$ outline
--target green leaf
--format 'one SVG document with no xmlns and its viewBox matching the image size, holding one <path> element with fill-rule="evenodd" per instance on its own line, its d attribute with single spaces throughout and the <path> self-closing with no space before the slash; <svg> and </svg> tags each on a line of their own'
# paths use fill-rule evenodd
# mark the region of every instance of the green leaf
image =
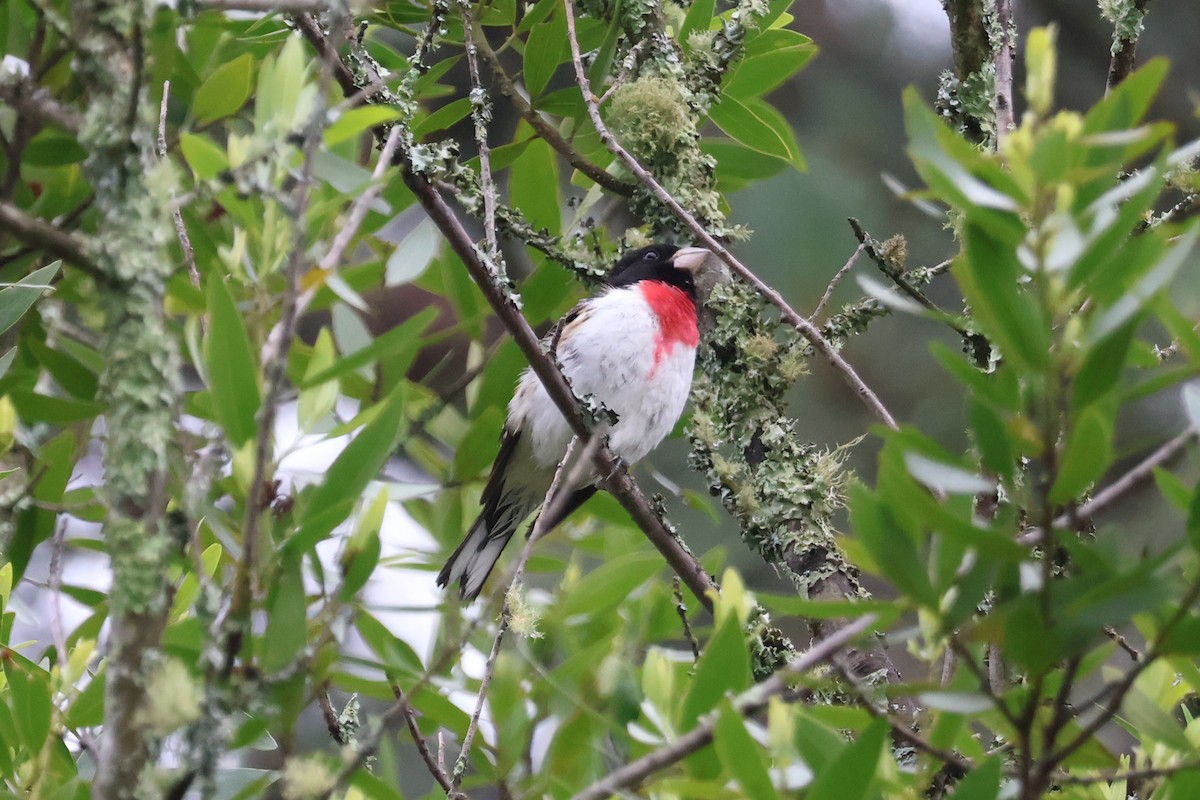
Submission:
<svg viewBox="0 0 1200 800">
<path fill-rule="evenodd" d="M 783 160 L 799 170 L 805 169 L 805 165 L 789 123 L 772 107 L 763 101 L 755 98 L 743 100 L 724 94 L 719 104 L 710 109 L 710 118 L 723 132 L 744 145 L 761 153 Z"/>
<path fill-rule="evenodd" d="M 419 121 L 413 128 L 414 135 L 419 138 L 450 128 L 469 114 L 471 110 L 471 102 L 469 98 L 462 97 L 445 104 Z"/>
<path fill-rule="evenodd" d="M 1193 431 L 1200 432 L 1200 383 L 1193 382 L 1183 386 L 1181 392 L 1181 398 L 1184 411 L 1186 416 Z"/>
<path fill-rule="evenodd" d="M 405 642 L 397 637 L 381 622 L 364 610 L 359 609 L 355 617 L 355 625 L 363 640 L 381 661 L 389 673 L 396 672 L 401 676 L 408 677 L 420 675 L 423 670 L 423 666 L 415 651 Z"/>
<path fill-rule="evenodd" d="M 915 452 L 905 453 L 905 463 L 912 476 L 929 488 L 947 494 L 976 494 L 995 490 L 995 483 L 955 465 L 946 464 L 925 457 Z"/>
<path fill-rule="evenodd" d="M 1005 358 L 1013 359 L 1022 370 L 1041 371 L 1049 357 L 1048 334 L 1030 296 L 1019 287 L 1019 269 L 1013 249 L 980 225 L 968 222 L 965 232 L 965 247 L 962 255 L 955 261 L 952 270 L 964 294 L 970 303 L 973 315 L 987 337 L 999 345 Z"/>
<path fill-rule="evenodd" d="M 893 582 L 902 593 L 916 602 L 935 608 L 939 598 L 929 581 L 926 569 L 912 539 L 897 524 L 888 509 L 861 484 L 857 484 L 850 489 L 851 526 L 856 535 L 867 550 L 879 574 Z"/>
<path fill-rule="evenodd" d="M 442 238 L 436 225 L 432 220 L 424 219 L 403 238 L 386 262 L 385 275 L 385 286 L 394 286 L 414 281 L 422 275 L 436 256 L 442 242 Z"/>
<path fill-rule="evenodd" d="M 201 180 L 210 180 L 229 168 L 229 162 L 226 152 L 217 146 L 206 136 L 184 132 L 180 136 L 180 147 L 185 159 L 197 178 Z"/>
<path fill-rule="evenodd" d="M 0 378 L 4 377 L 11 365 L 15 357 L 17 351 L 16 347 L 12 347 L 2 355 L 0 355 Z"/>
<path fill-rule="evenodd" d="M 56 261 L 37 270 L 22 278 L 15 283 L 0 290 L 0 335 L 15 324 L 42 294 L 51 287 L 51 283 L 61 265 L 61 261 Z"/>
<path fill-rule="evenodd" d="M 81 162 L 87 158 L 88 153 L 73 136 L 67 136 L 49 131 L 45 131 L 33 139 L 26 147 L 22 156 L 22 164 L 26 167 L 30 166 L 55 167 Z"/>
<path fill-rule="evenodd" d="M 1156 467 L 1153 471 L 1153 475 L 1160 494 L 1172 505 L 1181 511 L 1187 512 L 1190 506 L 1192 495 L 1192 488 L 1177 476 L 1160 467 Z"/>
<path fill-rule="evenodd" d="M 992 758 L 979 765 L 956 784 L 953 796 L 954 800 L 997 800 L 1000 788 L 1001 766 L 1001 758 Z"/>
<path fill-rule="evenodd" d="M 300 385 L 301 390 L 313 387 L 334 379 L 344 377 L 385 357 L 394 357 L 408 353 L 413 357 L 425 341 L 420 336 L 439 314 L 437 307 L 427 307 L 387 332 L 375 338 L 370 344 L 355 350 L 339 359 L 330 367 L 310 376 L 306 374 Z"/>
<path fill-rule="evenodd" d="M 377 105 L 365 105 L 346 111 L 323 132 L 323 142 L 329 148 L 355 137 L 368 130 L 400 118 L 401 112 L 393 106 Z"/>
<path fill-rule="evenodd" d="M 1106 395 L 1116 384 L 1124 367 L 1136 326 L 1130 322 L 1117 329 L 1108 336 L 1088 348 L 1085 360 L 1073 384 L 1072 405 L 1076 410 L 1082 409 Z"/>
<path fill-rule="evenodd" d="M 250 96 L 252 88 L 252 78 L 254 70 L 254 58 L 249 52 L 244 54 L 220 66 L 199 88 L 193 97 L 192 112 L 198 123 L 205 124 L 235 113 L 243 106 Z"/>
<path fill-rule="evenodd" d="M 716 5 L 715 0 L 693 0 L 689 8 L 676 38 L 686 49 L 690 50 L 688 38 L 692 32 L 704 32 L 708 30 L 712 21 Z"/>
<path fill-rule="evenodd" d="M 810 37 L 788 29 L 765 30 L 746 42 L 743 56 L 729 75 L 723 87 L 723 96 L 731 95 L 742 100 L 765 96 L 799 71 L 818 52 Z"/>
<path fill-rule="evenodd" d="M 587 614 L 592 618 L 626 601 L 633 591 L 662 569 L 662 558 L 653 552 L 642 550 L 627 553 L 619 557 L 607 560 L 598 567 L 585 575 L 574 587 L 569 597 L 562 600 L 555 608 L 556 615 L 563 619 L 567 619 L 578 614 Z"/>
<path fill-rule="evenodd" d="M 562 13 L 556 13 L 544 23 L 535 26 L 530 30 L 524 53 L 524 80 L 531 99 L 535 100 L 542 94 L 560 63 L 565 60 L 568 50 L 566 19 Z"/>
<path fill-rule="evenodd" d="M 593 93 L 597 95 L 601 94 L 606 79 L 610 73 L 617 46 L 622 34 L 621 22 L 622 18 L 621 7 L 621 0 L 615 0 L 610 22 L 603 41 L 598 49 L 589 69 L 589 85 Z M 712 0 L 707 0 L 711 5 Z M 681 35 L 680 41 L 684 40 Z"/>
<path fill-rule="evenodd" d="M 684 699 L 680 713 L 679 730 L 688 730 L 695 726 L 700 716 L 714 709 L 719 701 L 728 693 L 736 693 L 748 688 L 751 682 L 750 660 L 744 634 L 737 616 L 731 613 L 716 630 L 703 651 L 691 679 L 691 685 Z"/>
<path fill-rule="evenodd" d="M 981 464 L 985 470 L 1006 479 L 1011 479 L 1014 473 L 1014 449 L 1002 420 L 989 404 L 976 397 L 971 397 L 968 402 L 968 422 L 981 458 Z"/>
<path fill-rule="evenodd" d="M 1113 304 L 1097 316 L 1088 333 L 1088 341 L 1095 342 L 1108 336 L 1131 319 L 1139 312 L 1161 291 L 1167 287 L 1187 260 L 1200 234 L 1200 228 L 1193 226 L 1176 239 L 1172 248 L 1132 287 L 1123 293 Z"/>
<path fill-rule="evenodd" d="M 214 415 L 235 448 L 239 448 L 256 434 L 255 418 L 260 405 L 260 398 L 257 369 L 242 318 L 220 274 L 214 273 L 208 279 L 207 303 L 210 319 L 205 355 L 208 381 L 211 392 Z"/>
<path fill-rule="evenodd" d="M 332 412 L 339 393 L 339 386 L 336 379 L 319 383 L 309 383 L 313 377 L 329 369 L 335 363 L 336 355 L 333 340 L 328 328 L 323 327 L 317 337 L 311 357 L 306 367 L 303 383 L 309 386 L 300 390 L 298 405 L 298 418 L 300 429 L 307 432 Z"/>
<path fill-rule="evenodd" d="M 348 602 L 369 580 L 379 560 L 381 550 L 380 531 L 390 495 L 386 488 L 381 488 L 372 502 L 360 516 L 354 531 L 346 540 L 344 549 L 339 559 L 343 575 L 343 582 L 340 595 L 344 602 Z"/>
<path fill-rule="evenodd" d="M 554 234 L 559 233 L 562 224 L 557 161 L 555 154 L 547 143 L 540 139 L 530 143 L 529 147 L 513 162 L 509 187 L 511 201 L 526 217 L 535 228 L 543 228 Z"/>
<path fill-rule="evenodd" d="M 8 682 L 8 694 L 11 698 L 13 713 L 17 726 L 17 731 L 29 754 L 38 754 L 51 730 L 52 697 L 49 684 L 49 676 L 31 662 L 6 649 L 3 669 Z"/>
<path fill-rule="evenodd" d="M 746 722 L 728 700 L 721 703 L 714 731 L 713 744 L 721 763 L 734 778 L 750 800 L 771 800 L 778 797 L 764 762 L 761 749 L 746 730 Z"/>
<path fill-rule="evenodd" d="M 962 384 L 977 396 L 1000 408 L 1011 411 L 1017 410 L 1020 403 L 1020 388 L 1012 370 L 1007 368 L 1001 363 L 993 373 L 985 373 L 967 363 L 961 351 L 950 348 L 939 342 L 933 342 L 930 346 L 930 350 L 941 365 Z"/>
<path fill-rule="evenodd" d="M 77 454 L 75 437 L 72 429 L 66 429 L 37 449 L 35 471 L 39 478 L 33 491 L 33 499 L 52 506 L 61 503 L 67 485 L 74 468 Z M 16 528 L 5 555 L 13 566 L 15 581 L 20 581 L 34 548 L 52 534 L 58 518 L 57 513 L 44 507 L 40 508 L 30 504 L 15 515 Z"/>
<path fill-rule="evenodd" d="M 805 795 L 805 800 L 861 800 L 867 796 L 867 791 L 877 771 L 881 751 L 886 740 L 887 722 L 878 720 L 860 734 L 857 740 L 847 747 L 817 775 Z"/>
<path fill-rule="evenodd" d="M 493 406 L 485 409 L 473 420 L 455 450 L 454 461 L 455 475 L 462 480 L 470 480 L 480 471 L 491 464 L 495 456 L 495 443 L 499 440 L 505 416 L 500 409 Z"/>
<path fill-rule="evenodd" d="M 1111 464 L 1113 428 L 1110 412 L 1094 404 L 1080 414 L 1070 434 L 1057 477 L 1050 491 L 1049 500 L 1052 504 L 1062 504 L 1081 495 L 1090 485 L 1100 478 Z"/>
<path fill-rule="evenodd" d="M 262 668 L 269 674 L 287 667 L 302 649 L 307 641 L 307 631 L 306 602 L 299 555 L 285 553 L 275 574 L 267 607 L 268 612 L 266 629 L 262 639 L 260 660 Z"/>
<path fill-rule="evenodd" d="M 730 192 L 743 188 L 754 182 L 762 180 L 777 174 L 788 167 L 788 163 L 782 160 L 759 152 L 732 140 L 717 138 L 705 138 L 700 141 L 701 151 L 713 157 L 716 161 L 716 174 L 717 180 L 723 191 Z"/>
<path fill-rule="evenodd" d="M 325 480 L 305 498 L 300 530 L 285 542 L 284 548 L 291 551 L 303 553 L 328 536 L 348 515 L 359 498 L 390 456 L 400 436 L 404 411 L 402 386 L 397 388 L 392 395 L 377 405 L 374 418 L 358 433 L 326 471 Z"/>
<path fill-rule="evenodd" d="M 77 400 L 21 390 L 10 392 L 10 398 L 21 419 L 27 423 L 40 422 L 61 426 L 93 419 L 104 412 L 104 405 L 98 402 Z"/>
<path fill-rule="evenodd" d="M 366 768 L 360 768 L 352 772 L 347 784 L 358 790 L 362 795 L 370 800 L 403 800 L 403 795 L 395 789 L 387 785 L 384 781 L 368 772 Z"/>
<path fill-rule="evenodd" d="M 1141 739 L 1140 746 L 1145 747 L 1152 743 L 1161 743 L 1181 752 L 1190 752 L 1193 748 L 1183 730 L 1173 716 L 1163 710 L 1139 688 L 1135 687 L 1128 692 L 1122 702 L 1120 716 L 1133 725 Z"/>
<path fill-rule="evenodd" d="M 1168 71 L 1169 63 L 1166 58 L 1154 58 L 1125 78 L 1102 100 L 1087 113 L 1084 122 L 1085 133 L 1096 134 L 1117 130 L 1124 130 L 1136 126 L 1144 116 Z"/>
</svg>

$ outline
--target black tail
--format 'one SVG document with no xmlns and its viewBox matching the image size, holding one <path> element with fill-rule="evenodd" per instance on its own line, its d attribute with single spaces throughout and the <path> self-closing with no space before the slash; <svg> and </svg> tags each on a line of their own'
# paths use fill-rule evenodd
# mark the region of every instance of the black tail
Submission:
<svg viewBox="0 0 1200 800">
<path fill-rule="evenodd" d="M 486 510 L 475 522 L 464 539 L 445 564 L 437 578 L 438 586 L 444 587 L 453 582 L 458 581 L 460 597 L 466 601 L 472 601 L 477 597 L 505 547 L 508 543 L 524 514 L 517 517 L 505 517 L 505 527 L 489 530 L 487 522 L 488 515 Z"/>
</svg>

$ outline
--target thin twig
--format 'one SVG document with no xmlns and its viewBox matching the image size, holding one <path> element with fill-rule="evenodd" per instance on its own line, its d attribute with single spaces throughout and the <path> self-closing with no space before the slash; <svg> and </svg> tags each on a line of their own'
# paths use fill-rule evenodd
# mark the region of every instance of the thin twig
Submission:
<svg viewBox="0 0 1200 800">
<path fill-rule="evenodd" d="M 263 501 L 270 470 L 269 462 L 275 435 L 274 427 L 285 376 L 287 350 L 293 336 L 298 313 L 302 267 L 306 259 L 307 232 L 304 228 L 312 187 L 313 164 L 321 136 L 320 124 L 324 117 L 323 110 L 318 110 L 309 120 L 304 134 L 303 163 L 295 189 L 294 207 L 290 210 L 293 223 L 298 229 L 292 232 L 293 241 L 284 270 L 286 283 L 282 298 L 280 319 L 268 338 L 263 364 L 265 390 L 256 420 L 257 431 L 253 473 L 247 496 L 243 527 L 243 550 L 236 577 L 228 618 L 233 626 L 227 646 L 225 672 L 229 672 L 244 643 L 245 628 L 256 591 Z"/>
<path fill-rule="evenodd" d="M 277 13 L 286 14 L 319 13 L 328 9 L 330 4 L 325 0 L 198 0 L 198 5 L 205 10 L 234 11 L 257 13 Z"/>
<path fill-rule="evenodd" d="M 1087 785 L 1101 783 L 1114 783 L 1122 781 L 1131 781 L 1170 776 L 1182 771 L 1195 770 L 1200 770 L 1200 761 L 1192 761 L 1169 766 L 1107 771 L 1092 775 L 1081 776 L 1077 775 L 1066 775 L 1054 778 L 1054 783 L 1058 785 Z"/>
<path fill-rule="evenodd" d="M 1114 31 L 1112 51 L 1106 82 L 1106 94 L 1108 94 L 1134 70 L 1136 62 L 1137 37 L 1124 37 L 1118 31 Z M 1143 15 L 1150 0 L 1134 0 L 1132 9 L 1129 13 Z M 1140 24 L 1135 28 L 1140 31 Z"/>
<path fill-rule="evenodd" d="M 664 746 L 616 770 L 575 795 L 571 800 L 604 800 L 614 795 L 621 795 L 623 790 L 635 788 L 655 773 L 679 761 L 702 748 L 712 741 L 716 715 L 710 715 L 698 723 L 696 727 Z M 829 661 L 875 621 L 875 615 L 868 614 L 816 644 L 809 650 L 766 680 L 734 698 L 732 707 L 743 716 L 751 716 L 766 707 L 770 698 L 783 693 L 795 677 Z"/>
<path fill-rule="evenodd" d="M 371 176 L 371 184 L 355 199 L 343 224 L 330 247 L 317 266 L 321 274 L 328 276 L 336 272 L 346 250 L 356 235 L 372 204 L 384 187 L 383 175 L 391 165 L 391 161 L 399 146 L 401 126 L 393 125 Z M 282 317 L 268 334 L 265 352 L 277 352 L 287 341 Z M 313 301 L 323 282 L 314 284 L 301 291 L 295 302 L 295 316 L 303 313 Z"/>
<path fill-rule="evenodd" d="M 573 437 L 558 465 L 542 504 L 543 508 L 528 536 L 511 577 L 506 584 L 507 588 L 498 626 L 477 695 L 475 707 L 464 735 L 459 755 L 456 761 L 449 791 L 457 791 L 465 774 L 467 762 L 493 675 L 503 638 L 511 619 L 510 597 L 514 591 L 519 591 L 527 564 L 536 543 L 546 532 L 544 520 L 552 519 L 552 514 L 557 510 L 560 496 L 569 492 L 580 471 L 580 463 L 585 468 L 591 461 L 585 457 L 577 460 L 573 468 L 568 471 L 579 437 Z M 591 436 L 585 450 L 592 451 L 600 440 L 600 436 Z M 571 477 L 564 482 L 564 478 L 569 471 Z"/>
<path fill-rule="evenodd" d="M 575 10 L 572 0 L 564 0 L 569 44 L 577 82 L 592 123 L 605 146 L 618 157 L 642 184 L 712 252 L 778 310 L 784 320 L 795 327 L 830 363 L 880 421 L 893 430 L 899 429 L 896 421 L 877 396 L 816 326 L 796 312 L 777 291 L 768 285 L 737 259 L 717 240 L 626 150 L 618 143 L 601 118 L 596 98 L 591 92 L 576 32 Z"/>
<path fill-rule="evenodd" d="M 999 38 L 994 50 L 994 65 L 995 73 L 993 107 L 995 122 L 995 146 L 998 151 L 1005 135 L 1014 129 L 1013 86 L 1013 68 L 1015 27 L 1013 17 L 1013 0 L 995 0 L 995 24 L 999 31 Z"/>
<path fill-rule="evenodd" d="M 448 795 L 448 799 L 458 795 L 441 762 L 441 741 L 439 732 L 439 758 L 435 760 L 419 728 L 415 712 L 402 689 L 394 683 L 392 689 L 411 737 L 430 773 L 441 787 Z"/>
<path fill-rule="evenodd" d="M 0 230 L 6 231 L 22 242 L 60 258 L 84 272 L 98 281 L 106 282 L 110 279 L 101 271 L 89 253 L 88 243 L 80 238 L 28 213 L 6 200 L 0 199 Z"/>
<path fill-rule="evenodd" d="M 198 288 L 200 284 L 200 276 L 197 268 L 194 249 L 191 243 L 180 209 L 174 202 L 174 189 L 172 189 L 172 210 L 174 223 L 178 239 L 181 247 L 191 283 Z M 163 90 L 160 108 L 158 136 L 158 148 L 160 160 L 166 161 L 168 157 L 168 151 L 166 133 L 167 114 L 170 86 L 170 80 L 165 80 L 163 84 Z"/>
<path fill-rule="evenodd" d="M 509 332 L 575 435 L 587 437 L 590 433 L 576 398 L 561 371 L 542 350 L 539 338 L 514 303 L 495 283 L 491 269 L 482 261 L 471 237 L 445 199 L 425 177 L 406 168 L 403 172 L 405 183 L 447 240 L 455 254 L 463 263 L 495 314 Z M 600 447 L 593 459 L 603 484 L 616 499 L 706 609 L 712 611 L 712 601 L 707 592 L 716 588 L 703 566 L 681 543 L 649 504 L 640 488 L 607 447 Z M 353 73 L 339 60 L 319 24 L 310 15 L 300 15 L 296 20 L 298 29 L 331 67 L 333 76 L 347 96 L 357 91 Z"/>
<path fill-rule="evenodd" d="M 596 183 L 619 195 L 627 197 L 633 194 L 634 185 L 614 176 L 586 159 L 550 124 L 533 107 L 523 94 L 521 89 L 506 72 L 498 56 L 483 36 L 478 36 L 475 41 L 480 54 L 488 64 L 496 79 L 500 92 L 509 99 L 516 110 L 542 140 L 563 156 L 578 171 Z"/>
<path fill-rule="evenodd" d="M 1080 506 L 1075 513 L 1078 518 L 1086 519 L 1096 515 L 1153 475 L 1155 469 L 1169 462 L 1181 454 L 1196 436 L 1196 431 L 1189 428 L 1165 443 L 1128 471 L 1103 489 L 1095 493 L 1091 499 Z M 1042 541 L 1043 533 L 1042 528 L 1031 528 L 1016 539 L 1022 545 L 1037 545 Z M 1063 514 L 1053 520 L 1054 527 L 1064 527 L 1070 525 L 1070 515 Z"/>
<path fill-rule="evenodd" d="M 487 129 L 490 118 L 489 99 L 481 81 L 477 55 L 479 40 L 485 39 L 483 33 L 475 29 L 470 7 L 470 0 L 458 0 L 466 41 L 466 54 L 472 89 L 470 93 L 474 131 L 480 165 L 480 183 L 484 209 L 484 227 L 488 258 L 498 271 L 498 278 L 503 279 L 504 267 L 496 235 L 496 214 L 497 196 L 491 168 Z"/>
<path fill-rule="evenodd" d="M 317 699 L 327 730 L 334 742 L 340 745 L 347 744 L 340 725 L 337 712 L 332 705 L 326 685 L 317 692 Z"/>
<path fill-rule="evenodd" d="M 1123 635 L 1112 626 L 1106 626 L 1103 631 L 1109 638 L 1135 662 L 1142 660 L 1143 656 L 1134 646 L 1130 644 L 1126 637 Z"/>
<path fill-rule="evenodd" d="M 816 307 L 810 316 L 809 321 L 816 324 L 822 312 L 829 302 L 834 291 L 839 283 L 854 265 L 865 248 L 865 244 L 861 242 L 842 267 L 837 271 L 825 290 Z"/>
<path fill-rule="evenodd" d="M 1181 600 L 1171 619 L 1159 629 L 1143 660 L 1134 663 L 1120 681 L 1103 688 L 1091 699 L 1080 705 L 1085 708 L 1099 703 L 1107 696 L 1103 712 L 1095 719 L 1083 726 L 1075 738 L 1043 759 L 1044 770 L 1051 770 L 1081 747 L 1117 714 L 1125 696 L 1142 673 L 1158 659 L 1163 644 L 1173 629 L 1190 614 L 1192 608 L 1200 597 L 1200 582 L 1195 582 Z"/>
<path fill-rule="evenodd" d="M 689 622 L 686 605 L 683 597 L 679 577 L 675 576 L 672 582 L 672 586 L 676 609 L 681 621 L 685 637 L 693 654 L 694 661 L 699 661 L 700 647 Z"/>
<path fill-rule="evenodd" d="M 907 724 L 893 717 L 880 708 L 871 698 L 868 691 L 845 663 L 843 658 L 835 656 L 829 661 L 833 668 L 852 691 L 861 707 L 873 718 L 883 720 L 887 723 L 894 737 L 954 768 L 965 774 L 974 768 L 974 763 L 969 759 L 955 752 L 938 747 L 919 735 Z"/>
</svg>

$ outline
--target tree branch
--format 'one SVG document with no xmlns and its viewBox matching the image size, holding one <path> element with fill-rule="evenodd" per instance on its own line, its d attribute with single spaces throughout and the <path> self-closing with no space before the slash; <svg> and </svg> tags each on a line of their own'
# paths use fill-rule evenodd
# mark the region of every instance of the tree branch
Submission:
<svg viewBox="0 0 1200 800">
<path fill-rule="evenodd" d="M 43 125 L 48 123 L 71 133 L 77 133 L 82 124 L 82 116 L 72 107 L 59 103 L 46 88 L 38 86 L 28 79 L 0 79 L 0 99 L 15 109 L 19 115 L 34 120 Z"/>
<path fill-rule="evenodd" d="M 1083 519 L 1095 516 L 1152 476 L 1155 469 L 1169 462 L 1181 454 L 1198 434 L 1194 429 L 1188 428 L 1162 445 L 1124 474 L 1102 489 L 1096 492 L 1091 499 L 1074 511 L 1074 518 Z M 1040 528 L 1031 528 L 1016 539 L 1022 545 L 1036 545 L 1042 541 L 1044 531 Z M 1065 527 L 1071 525 L 1072 515 L 1063 514 L 1053 520 L 1054 527 Z"/>
<path fill-rule="evenodd" d="M 89 253 L 87 243 L 77 237 L 27 213 L 7 200 L 0 199 L 0 228 L 27 245 L 63 259 L 99 281 L 107 281 L 107 277 L 100 269 Z"/>
<path fill-rule="evenodd" d="M 590 118 L 603 143 L 659 201 L 663 203 L 695 236 L 737 275 L 752 286 L 760 295 L 779 310 L 782 318 L 790 324 L 822 354 L 881 422 L 891 429 L 898 429 L 897 423 L 883 404 L 815 325 L 791 308 L 779 293 L 768 285 L 738 260 L 717 240 L 626 150 L 618 143 L 601 118 L 597 101 L 591 91 L 586 71 L 583 65 L 576 29 L 575 12 L 572 0 L 564 0 L 570 49 L 577 82 Z"/>
<path fill-rule="evenodd" d="M 616 177 L 586 159 L 568 142 L 560 135 L 557 129 L 545 121 L 525 97 L 521 90 L 506 72 L 499 58 L 482 35 L 475 38 L 478 50 L 493 72 L 502 94 L 510 99 L 513 106 L 521 116 L 534 130 L 537 135 L 558 152 L 576 169 L 591 180 L 616 194 L 626 197 L 632 196 L 634 185 Z"/>
<path fill-rule="evenodd" d="M 483 263 L 470 237 L 444 199 L 425 179 L 406 167 L 404 171 L 404 180 L 431 218 L 446 237 L 455 253 L 464 264 L 496 314 L 517 343 L 549 395 L 563 414 L 575 435 L 587 438 L 591 435 L 574 394 L 561 372 L 542 350 L 538 338 L 521 313 L 495 282 L 491 270 Z M 697 559 L 684 548 L 651 507 L 634 480 L 606 446 L 598 449 L 594 459 L 605 488 L 612 493 L 701 603 L 711 612 L 713 606 L 707 592 L 716 588 Z"/>
<path fill-rule="evenodd" d="M 710 715 L 695 727 L 672 742 L 618 769 L 575 795 L 571 800 L 603 800 L 638 786 L 655 773 L 679 761 L 712 742 L 716 715 Z M 770 697 L 784 693 L 793 679 L 830 660 L 875 621 L 874 615 L 866 615 L 829 638 L 822 641 L 769 678 L 733 699 L 733 708 L 745 718 L 767 707 Z"/>
<path fill-rule="evenodd" d="M 995 74 L 995 85 L 993 103 L 996 130 L 995 145 L 998 150 L 1005 135 L 1015 127 L 1013 100 L 1013 68 L 1015 27 L 1013 17 L 1013 0 L 995 0 L 996 25 L 999 30 L 999 40 L 996 44 L 994 56 Z"/>
<path fill-rule="evenodd" d="M 1115 25 L 1111 56 L 1106 82 L 1106 94 L 1108 94 L 1135 69 L 1137 44 L 1142 28 L 1142 22 L 1149 0 L 1134 0 L 1129 19 L 1114 20 Z"/>
<path fill-rule="evenodd" d="M 199 288 L 201 283 L 195 259 L 195 254 L 180 208 L 173 204 L 172 213 L 177 236 L 184 258 L 185 265 L 192 285 Z M 170 80 L 164 81 L 160 109 L 158 135 L 157 141 L 159 157 L 165 162 L 168 157 L 168 150 L 166 134 L 166 124 L 170 87 Z M 172 190 L 172 198 L 174 201 L 174 190 Z"/>
<path fill-rule="evenodd" d="M 319 13 L 328 9 L 331 4 L 326 0 L 198 0 L 198 5 L 205 10 L 295 14 L 308 13 Z"/>
</svg>

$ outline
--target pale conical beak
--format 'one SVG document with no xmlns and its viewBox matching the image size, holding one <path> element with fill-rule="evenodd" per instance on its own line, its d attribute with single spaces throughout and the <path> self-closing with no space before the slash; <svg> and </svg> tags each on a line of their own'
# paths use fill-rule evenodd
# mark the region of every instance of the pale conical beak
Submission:
<svg viewBox="0 0 1200 800">
<path fill-rule="evenodd" d="M 672 258 L 671 262 L 674 267 L 693 272 L 699 269 L 707 258 L 711 255 L 710 251 L 704 248 L 696 247 L 686 247 L 677 251 Z"/>
</svg>

